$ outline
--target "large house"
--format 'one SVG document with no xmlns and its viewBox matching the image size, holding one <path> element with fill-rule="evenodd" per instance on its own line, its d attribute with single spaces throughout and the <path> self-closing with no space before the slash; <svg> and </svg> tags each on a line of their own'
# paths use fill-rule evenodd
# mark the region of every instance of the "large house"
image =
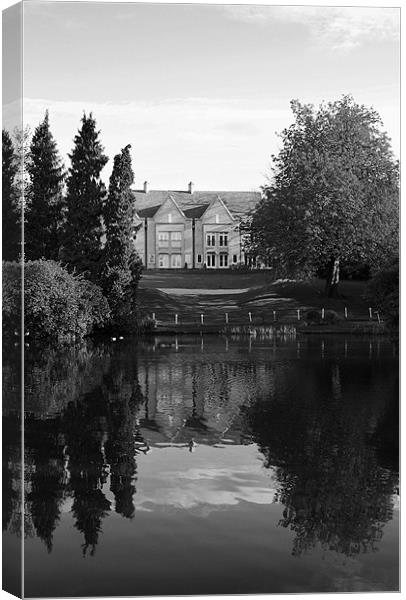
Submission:
<svg viewBox="0 0 406 600">
<path fill-rule="evenodd" d="M 248 259 L 244 252 L 244 234 L 241 230 L 240 224 L 256 206 L 261 196 L 259 192 L 249 192 L 193 191 L 193 184 L 189 182 L 188 191 L 150 190 L 146 181 L 143 190 L 134 191 L 136 213 L 135 224 L 139 227 L 136 236 L 135 245 L 146 269 L 170 269 L 189 268 L 226 269 L 246 263 Z"/>
</svg>

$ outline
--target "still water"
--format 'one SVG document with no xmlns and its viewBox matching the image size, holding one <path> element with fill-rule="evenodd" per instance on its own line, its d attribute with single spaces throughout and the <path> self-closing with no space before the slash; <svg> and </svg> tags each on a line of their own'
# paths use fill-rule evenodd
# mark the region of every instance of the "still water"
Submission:
<svg viewBox="0 0 406 600">
<path fill-rule="evenodd" d="M 313 592 L 398 590 L 398 361 L 390 341 L 313 337 L 291 340 L 230 339 L 209 337 L 158 338 L 145 343 L 122 341 L 62 349 L 27 349 L 25 376 L 25 592 L 27 596 L 50 596 Z M 3 532 L 9 543 L 18 535 L 20 519 L 18 441 L 18 377 L 12 352 L 8 353 L 4 373 L 5 434 L 3 460 L 5 493 Z"/>
</svg>

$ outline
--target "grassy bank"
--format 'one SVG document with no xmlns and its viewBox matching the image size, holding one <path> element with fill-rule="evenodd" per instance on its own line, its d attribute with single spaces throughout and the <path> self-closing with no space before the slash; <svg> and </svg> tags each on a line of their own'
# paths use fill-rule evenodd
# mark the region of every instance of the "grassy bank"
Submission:
<svg viewBox="0 0 406 600">
<path fill-rule="evenodd" d="M 139 303 L 142 314 L 154 314 L 161 330 L 185 332 L 200 330 L 222 331 L 225 326 L 260 326 L 274 324 L 293 323 L 300 329 L 306 326 L 305 315 L 312 310 L 316 311 L 321 315 L 322 308 L 331 318 L 332 310 L 336 315 L 335 322 L 321 322 L 318 326 L 324 332 L 328 326 L 329 330 L 372 331 L 376 332 L 377 328 L 371 325 L 377 321 L 377 315 L 373 311 L 371 323 L 368 304 L 363 298 L 366 286 L 365 282 L 344 281 L 341 285 L 341 297 L 336 299 L 328 299 L 324 297 L 324 281 L 316 279 L 304 282 L 286 280 L 272 281 L 269 272 L 251 273 L 186 272 L 172 273 L 151 272 L 143 275 L 139 291 Z M 308 330 L 318 332 L 317 326 L 312 325 Z"/>
</svg>

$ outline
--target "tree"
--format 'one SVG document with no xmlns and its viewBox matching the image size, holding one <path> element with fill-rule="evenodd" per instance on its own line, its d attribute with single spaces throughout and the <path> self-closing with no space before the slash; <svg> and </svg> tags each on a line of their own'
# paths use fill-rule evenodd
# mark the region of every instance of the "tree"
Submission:
<svg viewBox="0 0 406 600">
<path fill-rule="evenodd" d="M 21 249 L 21 218 L 18 201 L 18 194 L 15 184 L 15 180 L 18 169 L 18 164 L 13 143 L 9 134 L 4 128 L 2 132 L 2 225 L 3 245 L 2 250 L 3 260 L 16 261 L 19 257 Z"/>
<path fill-rule="evenodd" d="M 133 242 L 134 232 L 134 218 L 135 212 L 131 188 L 134 178 L 131 162 L 130 145 L 128 145 L 119 154 L 114 157 L 114 165 L 110 179 L 108 197 L 104 212 L 104 221 L 106 232 L 106 242 L 104 250 L 104 256 L 102 276 L 102 286 L 112 311 L 112 320 L 116 326 L 134 329 L 136 325 L 136 290 L 141 271 L 141 263 L 135 250 Z"/>
<path fill-rule="evenodd" d="M 336 295 L 338 291 L 340 261 L 356 260 L 374 265 L 384 260 L 389 254 L 397 254 L 398 234 L 398 165 L 394 159 L 387 134 L 383 132 L 381 119 L 374 110 L 355 103 L 351 96 L 345 96 L 337 101 L 320 105 L 317 111 L 312 105 L 303 105 L 296 101 L 290 103 L 296 121 L 281 133 L 282 148 L 277 156 L 273 156 L 273 177 L 263 189 L 264 197 L 255 212 L 252 225 L 253 250 L 270 260 L 287 274 L 312 275 L 320 268 L 328 268 L 326 291 L 328 296 Z"/>
<path fill-rule="evenodd" d="M 84 274 L 90 279 L 97 282 L 100 270 L 102 254 L 102 247 L 101 240 L 103 232 L 102 223 L 103 206 L 106 194 L 105 186 L 99 176 L 108 159 L 99 140 L 99 133 L 96 129 L 96 123 L 91 113 L 88 118 L 85 113 L 82 118 L 82 126 L 74 140 L 74 147 L 69 157 L 71 161 L 67 183 L 67 209 L 63 248 L 61 252 L 61 259 L 67 262 L 69 266 Z"/>
<path fill-rule="evenodd" d="M 44 119 L 35 130 L 30 147 L 30 161 L 27 168 L 31 179 L 29 199 L 25 213 L 25 255 L 28 260 L 35 260 L 41 258 L 58 260 L 63 213 L 63 186 L 65 175 L 64 167 L 59 156 L 55 141 L 50 130 L 48 110 L 46 111 Z"/>
</svg>

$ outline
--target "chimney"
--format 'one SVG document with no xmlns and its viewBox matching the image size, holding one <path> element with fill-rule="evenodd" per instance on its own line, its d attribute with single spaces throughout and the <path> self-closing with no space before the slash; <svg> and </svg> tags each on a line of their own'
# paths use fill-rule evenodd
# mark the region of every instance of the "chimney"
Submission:
<svg viewBox="0 0 406 600">
<path fill-rule="evenodd" d="M 148 181 L 144 181 L 144 187 L 143 185 L 144 193 L 148 193 Z"/>
<path fill-rule="evenodd" d="M 188 185 L 188 190 L 189 194 L 192 194 L 193 192 L 193 185 L 194 185 L 192 181 L 190 181 Z"/>
</svg>

